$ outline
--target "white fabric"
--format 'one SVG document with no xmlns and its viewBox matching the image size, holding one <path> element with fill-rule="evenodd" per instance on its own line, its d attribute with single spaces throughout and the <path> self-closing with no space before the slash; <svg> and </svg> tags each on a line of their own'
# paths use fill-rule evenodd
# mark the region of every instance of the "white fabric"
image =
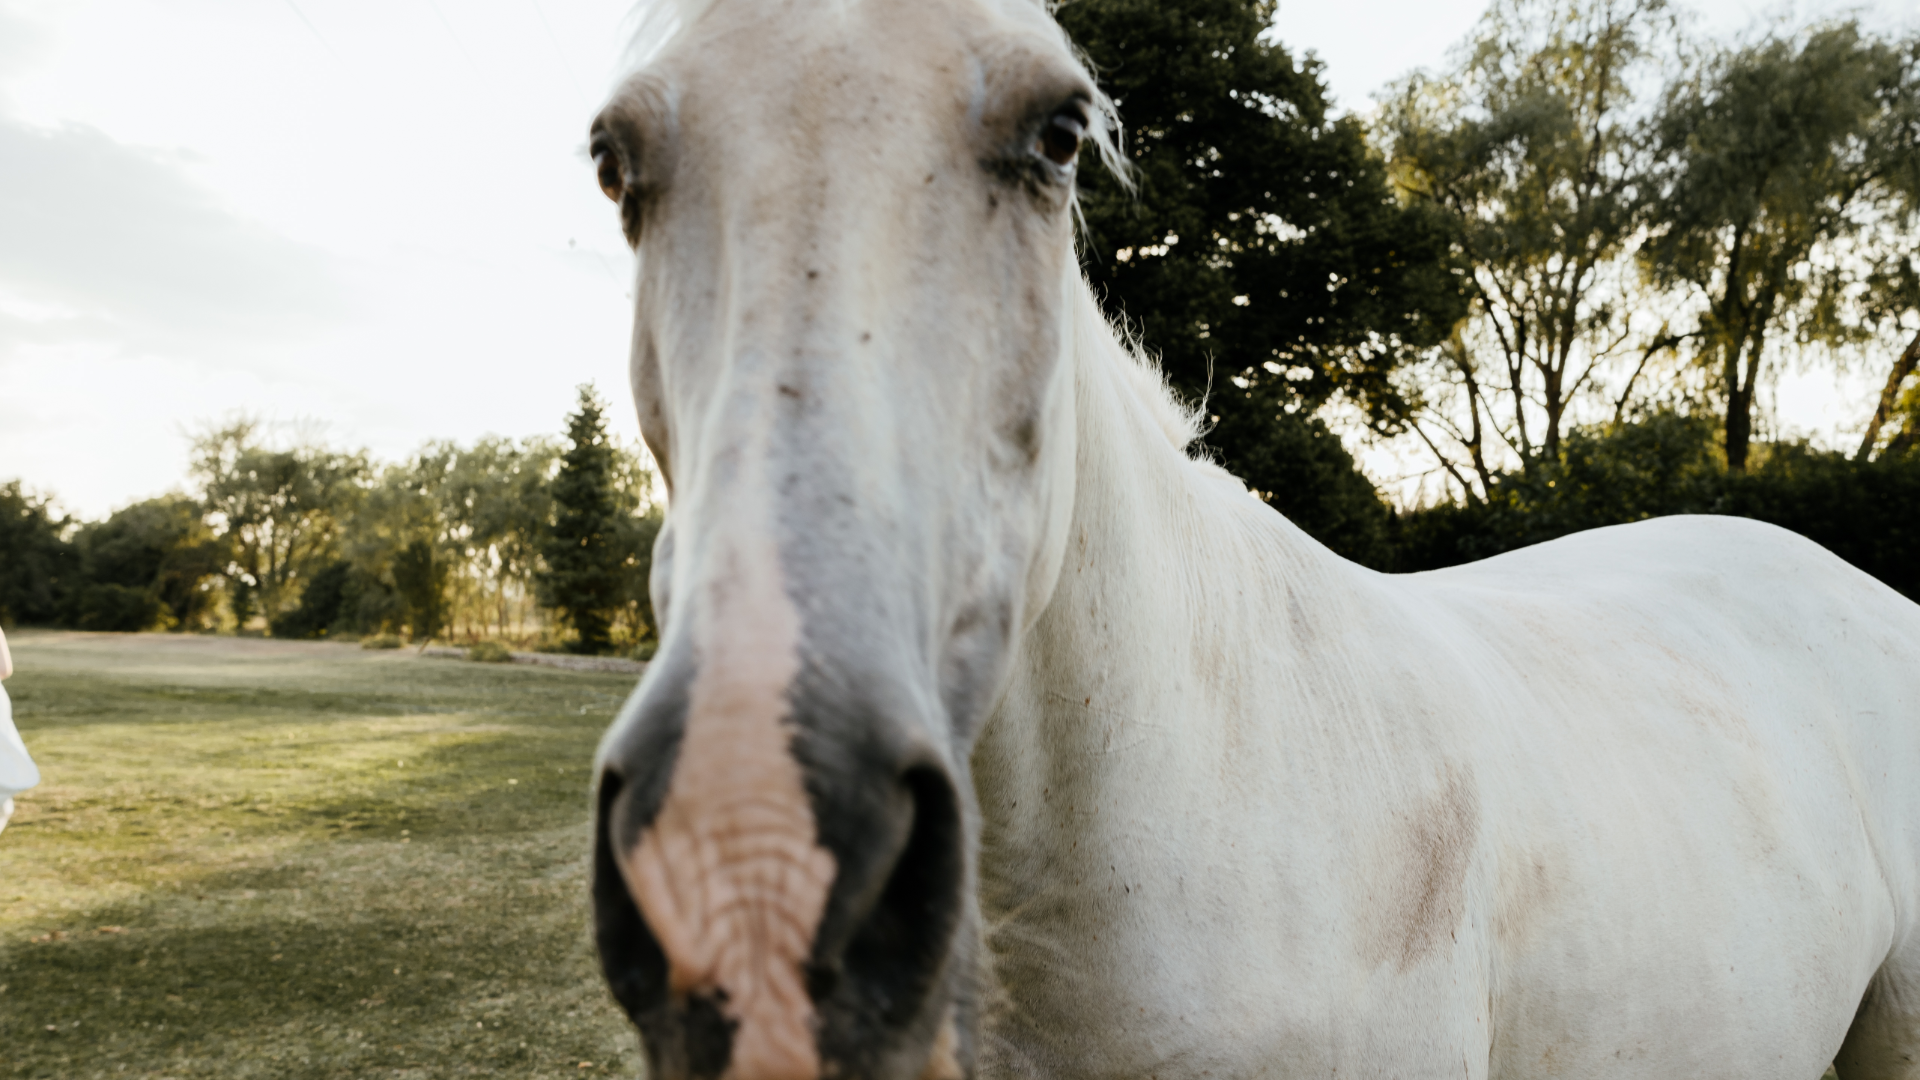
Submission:
<svg viewBox="0 0 1920 1080">
<path fill-rule="evenodd" d="M 40 781 L 40 774 L 17 731 L 12 720 L 10 700 L 6 694 L 4 684 L 0 684 L 0 799 L 9 799 L 13 795 L 37 786 Z M 0 817 L 0 824 L 4 824 L 4 817 Z"/>
</svg>

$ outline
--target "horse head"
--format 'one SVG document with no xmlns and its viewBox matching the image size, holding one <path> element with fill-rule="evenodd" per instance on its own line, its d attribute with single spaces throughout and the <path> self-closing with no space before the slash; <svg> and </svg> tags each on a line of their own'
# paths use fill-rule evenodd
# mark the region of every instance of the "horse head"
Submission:
<svg viewBox="0 0 1920 1080">
<path fill-rule="evenodd" d="M 980 966 L 970 745 L 1004 683 L 1014 641 L 1049 598 L 1065 552 L 1074 485 L 1073 305 L 1086 303 L 1073 248 L 1074 174 L 1083 150 L 1111 155 L 1105 104 L 1056 25 L 1034 0 L 714 0 L 653 11 L 671 26 L 591 126 L 591 154 L 640 262 L 631 373 L 643 434 L 673 494 L 650 582 L 663 628 L 659 654 L 601 744 L 594 900 L 599 949 L 614 993 L 639 1028 L 656 1079 L 813 1080 L 820 1076 L 957 1078 L 971 1073 Z"/>
</svg>

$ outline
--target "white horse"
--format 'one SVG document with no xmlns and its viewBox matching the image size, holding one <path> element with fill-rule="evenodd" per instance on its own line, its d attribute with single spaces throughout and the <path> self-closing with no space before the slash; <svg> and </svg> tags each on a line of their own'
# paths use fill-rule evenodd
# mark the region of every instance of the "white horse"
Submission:
<svg viewBox="0 0 1920 1080">
<path fill-rule="evenodd" d="M 1847 1080 L 1920 1075 L 1920 608 L 1797 536 L 1741 520 L 1677 518 L 1597 531 L 1442 573 L 1387 577 L 1337 559 L 1185 448 L 1192 422 L 1101 317 L 1074 259 L 1072 180 L 1082 145 L 1110 151 L 1103 100 L 1042 6 L 1020 0 L 665 0 L 641 66 L 592 127 L 600 178 L 641 258 L 631 370 L 643 430 L 674 495 L 653 565 L 663 649 L 602 743 L 594 894 L 599 944 L 613 991 L 639 1027 L 655 1080 L 967 1077 L 1816 1078 L 1834 1057 Z"/>
</svg>

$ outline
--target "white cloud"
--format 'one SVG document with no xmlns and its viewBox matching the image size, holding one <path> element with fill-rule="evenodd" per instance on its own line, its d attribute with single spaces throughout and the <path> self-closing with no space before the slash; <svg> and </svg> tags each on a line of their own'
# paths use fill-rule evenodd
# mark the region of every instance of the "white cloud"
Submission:
<svg viewBox="0 0 1920 1080">
<path fill-rule="evenodd" d="M 309 333 L 343 314 L 344 294 L 327 254 L 232 213 L 183 171 L 182 154 L 125 146 L 92 127 L 71 123 L 45 129 L 0 116 L 0 236 L 0 293 L 15 299 L 15 332 L 44 340 L 110 340 L 129 348 L 201 349 L 233 346 Z M 42 319 L 21 318 L 21 304 L 40 307 Z"/>
<path fill-rule="evenodd" d="M 439 6 L 358 0 L 299 5 L 311 28 L 286 4 L 253 0 L 0 0 L 0 381 L 0 481 L 17 476 L 91 517 L 182 482 L 186 429 L 237 411 L 324 424 L 335 441 L 397 458 L 429 439 L 555 432 L 579 383 L 590 378 L 616 399 L 623 396 L 631 261 L 580 148 L 623 37 L 618 24 L 629 0 L 473 0 Z"/>
</svg>

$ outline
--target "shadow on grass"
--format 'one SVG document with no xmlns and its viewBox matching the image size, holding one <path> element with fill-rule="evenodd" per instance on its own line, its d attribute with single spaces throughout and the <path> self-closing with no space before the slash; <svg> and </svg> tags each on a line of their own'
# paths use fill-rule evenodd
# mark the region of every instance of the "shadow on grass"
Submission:
<svg viewBox="0 0 1920 1080">
<path fill-rule="evenodd" d="M 143 721 L 196 720 L 213 711 L 241 711 L 262 719 L 412 715 L 443 713 L 497 713 L 505 715 L 576 714 L 583 708 L 610 717 L 630 687 L 603 675 L 595 684 L 582 685 L 580 676 L 531 671 L 486 672 L 491 678 L 454 679 L 421 661 L 419 677 L 399 686 L 359 690 L 209 684 L 152 683 L 107 672 L 46 670 L 26 673 L 8 683 L 17 722 L 25 729 L 48 724 L 124 723 L 135 716 Z M 441 662 L 457 676 L 469 675 L 451 662 Z"/>
<path fill-rule="evenodd" d="M 61 1078 L 134 1069 L 184 1076 L 360 1076 L 370 1069 L 421 1069 L 428 1075 L 582 1073 L 578 1063 L 590 1060 L 599 1072 L 633 1069 L 623 1027 L 606 1007 L 581 934 L 552 929 L 506 944 L 454 921 L 425 921 L 386 914 L 340 924 L 274 919 L 195 929 L 93 933 L 8 950 L 7 990 L 0 998 L 0 1045 L 7 1046 L 7 1071 L 11 1076 Z"/>
</svg>

